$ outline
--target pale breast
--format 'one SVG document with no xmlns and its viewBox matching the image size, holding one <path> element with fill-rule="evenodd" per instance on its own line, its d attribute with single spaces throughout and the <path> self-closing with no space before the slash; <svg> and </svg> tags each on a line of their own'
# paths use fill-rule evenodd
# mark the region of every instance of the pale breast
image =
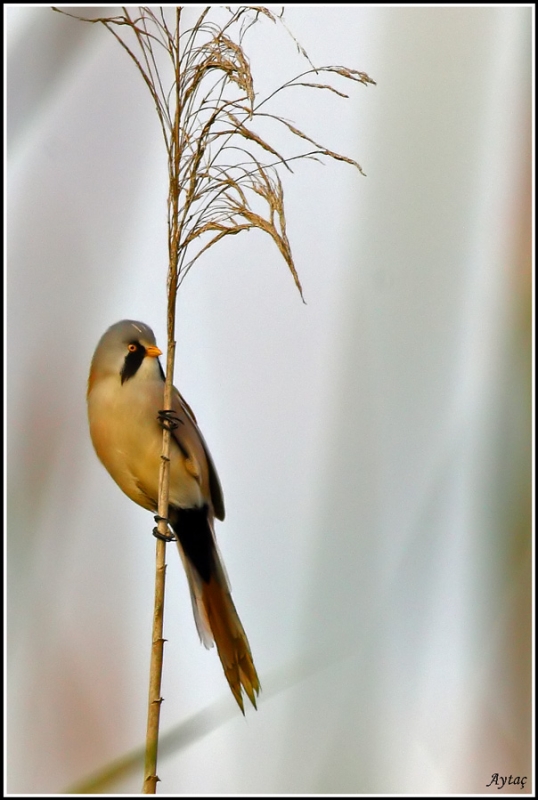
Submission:
<svg viewBox="0 0 538 800">
<path fill-rule="evenodd" d="M 124 492 L 136 503 L 151 510 L 156 510 L 162 446 L 162 429 L 157 419 L 157 413 L 162 407 L 162 383 L 145 384 L 142 394 L 134 381 L 131 386 L 127 383 L 120 387 L 111 379 L 102 381 L 92 389 L 88 397 L 88 408 L 91 438 L 98 456 L 112 477 Z M 186 459 L 177 444 L 172 439 L 170 455 L 170 503 L 182 507 L 201 506 L 204 501 L 201 490 L 199 465 L 191 458 Z"/>
</svg>

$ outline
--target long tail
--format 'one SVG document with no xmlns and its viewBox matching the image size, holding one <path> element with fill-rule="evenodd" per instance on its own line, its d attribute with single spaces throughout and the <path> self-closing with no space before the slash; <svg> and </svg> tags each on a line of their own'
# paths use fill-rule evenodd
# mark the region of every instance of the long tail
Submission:
<svg viewBox="0 0 538 800">
<path fill-rule="evenodd" d="M 216 545 L 208 507 L 188 509 L 174 509 L 174 515 L 169 515 L 178 540 L 178 545 L 189 583 L 195 621 L 201 640 L 207 648 L 215 644 L 230 688 L 241 710 L 244 715 L 243 689 L 256 709 L 256 697 L 261 689 L 247 637 L 234 605 L 226 576 Z"/>
</svg>

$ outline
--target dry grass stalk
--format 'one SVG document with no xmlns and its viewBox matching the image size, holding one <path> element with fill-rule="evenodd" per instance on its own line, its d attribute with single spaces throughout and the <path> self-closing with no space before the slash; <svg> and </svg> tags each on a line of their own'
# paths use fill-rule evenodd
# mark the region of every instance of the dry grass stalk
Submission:
<svg viewBox="0 0 538 800">
<path fill-rule="evenodd" d="M 283 256 L 302 296 L 302 289 L 286 234 L 282 185 L 277 170 L 299 159 L 324 157 L 346 162 L 363 171 L 356 160 L 327 148 L 285 119 L 263 110 L 279 93 L 297 87 L 327 90 L 345 99 L 346 94 L 329 84 L 311 80 L 312 76 L 335 75 L 366 86 L 375 83 L 366 73 L 340 66 L 311 67 L 261 100 L 256 98 L 253 76 L 243 46 L 244 37 L 251 26 L 262 17 L 284 26 L 282 18 L 263 6 L 241 6 L 234 10 L 227 9 L 229 19 L 220 25 L 212 20 L 212 13 L 226 9 L 206 7 L 192 26 L 180 33 L 183 8 L 138 7 L 135 14 L 126 6 L 120 16 L 83 20 L 105 25 L 132 58 L 152 95 L 166 145 L 169 168 L 169 234 L 170 258 L 177 261 L 177 286 L 206 250 L 225 236 L 257 227 L 269 234 Z M 261 118 L 273 120 L 313 148 L 291 158 L 282 155 L 252 128 Z M 253 197 L 263 198 L 266 205 L 265 214 L 257 213 L 251 205 Z M 310 62 L 304 50 L 296 43 L 300 53 Z"/>
<path fill-rule="evenodd" d="M 283 189 L 278 170 L 283 167 L 291 171 L 290 162 L 306 158 L 339 160 L 363 170 L 355 160 L 325 147 L 284 118 L 264 110 L 279 93 L 296 87 L 330 91 L 344 98 L 348 96 L 328 83 L 319 83 L 319 76 L 337 76 L 366 86 L 375 83 L 366 73 L 340 66 L 314 67 L 297 41 L 292 37 L 301 56 L 306 59 L 310 68 L 258 101 L 249 62 L 242 44 L 249 29 L 263 18 L 286 28 L 283 19 L 264 6 L 205 7 L 191 26 L 182 31 L 183 7 L 153 7 L 122 8 L 121 15 L 89 19 L 54 9 L 83 21 L 105 25 L 133 60 L 153 99 L 166 146 L 169 175 L 168 215 L 169 262 L 168 279 L 168 344 L 165 407 L 170 409 L 174 362 L 176 297 L 179 286 L 196 261 L 222 238 L 252 229 L 264 231 L 273 239 L 288 267 L 302 298 L 303 293 L 286 232 Z M 156 770 L 163 643 L 162 632 L 164 600 L 165 544 L 158 540 L 154 624 L 144 793 L 155 793 L 157 779 Z M 292 157 L 283 156 L 254 129 L 256 122 L 274 121 L 311 148 Z M 164 429 L 159 506 L 159 516 L 167 517 L 169 432 Z M 166 522 L 159 522 L 161 532 L 166 533 Z M 224 21 L 216 22 L 218 15 L 225 15 Z"/>
</svg>

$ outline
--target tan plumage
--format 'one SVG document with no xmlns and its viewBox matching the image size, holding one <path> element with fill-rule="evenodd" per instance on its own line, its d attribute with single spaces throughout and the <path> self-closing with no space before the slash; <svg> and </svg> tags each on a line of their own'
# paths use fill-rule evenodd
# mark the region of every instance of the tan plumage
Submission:
<svg viewBox="0 0 538 800">
<path fill-rule="evenodd" d="M 227 679 L 233 694 L 243 712 L 243 689 L 255 707 L 260 686 L 247 638 L 233 602 L 214 536 L 214 517 L 223 521 L 225 513 L 221 486 L 209 451 L 192 411 L 175 388 L 172 406 L 179 425 L 172 432 L 170 447 L 170 485 L 168 518 L 177 538 L 178 546 L 188 579 L 196 625 L 202 642 L 208 647 L 215 643 Z M 133 501 L 153 512 L 157 512 L 158 482 L 162 442 L 162 429 L 157 413 L 163 409 L 164 376 L 158 357 L 162 353 L 156 346 L 154 334 L 146 324 L 130 320 L 123 320 L 110 327 L 99 342 L 92 360 L 87 393 L 90 433 L 96 453 L 117 484 Z"/>
</svg>

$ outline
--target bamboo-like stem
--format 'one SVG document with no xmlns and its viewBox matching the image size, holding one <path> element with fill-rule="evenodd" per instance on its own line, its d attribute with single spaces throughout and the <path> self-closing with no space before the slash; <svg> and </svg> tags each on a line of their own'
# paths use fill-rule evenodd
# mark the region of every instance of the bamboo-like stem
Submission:
<svg viewBox="0 0 538 800">
<path fill-rule="evenodd" d="M 148 713 L 145 755 L 143 793 L 156 793 L 157 775 L 157 763 L 161 696 L 161 685 L 164 644 L 163 632 L 164 610 L 165 573 L 166 569 L 165 558 L 165 542 L 157 538 L 156 555 L 155 598 L 154 605 L 152 643 L 150 671 Z"/>
<path fill-rule="evenodd" d="M 164 621 L 165 576 L 166 570 L 165 558 L 166 544 L 164 540 L 157 539 L 156 554 L 155 592 L 150 669 L 148 709 L 143 793 L 156 793 L 158 745 L 161 702 L 161 688 L 164 647 L 163 629 Z M 168 513 L 170 430 L 163 428 L 163 444 L 159 482 L 159 496 L 158 513 L 161 518 L 158 523 L 159 534 L 166 536 L 168 532 L 166 518 Z M 164 408 L 171 408 L 173 380 L 173 371 L 175 348 L 175 342 L 169 338 L 167 356 L 167 374 L 164 393 Z M 173 337 L 173 327 L 171 332 Z"/>
<path fill-rule="evenodd" d="M 175 62 L 176 104 L 169 156 L 169 174 L 170 182 L 168 202 L 169 234 L 169 264 L 167 286 L 167 364 L 163 403 L 166 410 L 172 409 L 175 344 L 175 317 L 178 281 L 179 200 L 178 181 L 180 160 L 179 137 L 180 114 L 179 85 L 179 66 L 180 8 L 176 12 L 176 28 L 175 32 L 176 54 Z M 166 570 L 165 558 L 166 544 L 165 540 L 157 539 L 156 554 L 155 593 L 149 689 L 149 694 L 143 793 L 155 793 L 158 780 L 157 767 L 161 697 L 161 688 L 164 647 L 163 629 L 164 621 L 165 576 Z M 163 438 L 160 473 L 159 477 L 158 532 L 165 537 L 168 533 L 168 514 L 170 458 L 170 430 L 165 426 L 163 430 Z"/>
</svg>

